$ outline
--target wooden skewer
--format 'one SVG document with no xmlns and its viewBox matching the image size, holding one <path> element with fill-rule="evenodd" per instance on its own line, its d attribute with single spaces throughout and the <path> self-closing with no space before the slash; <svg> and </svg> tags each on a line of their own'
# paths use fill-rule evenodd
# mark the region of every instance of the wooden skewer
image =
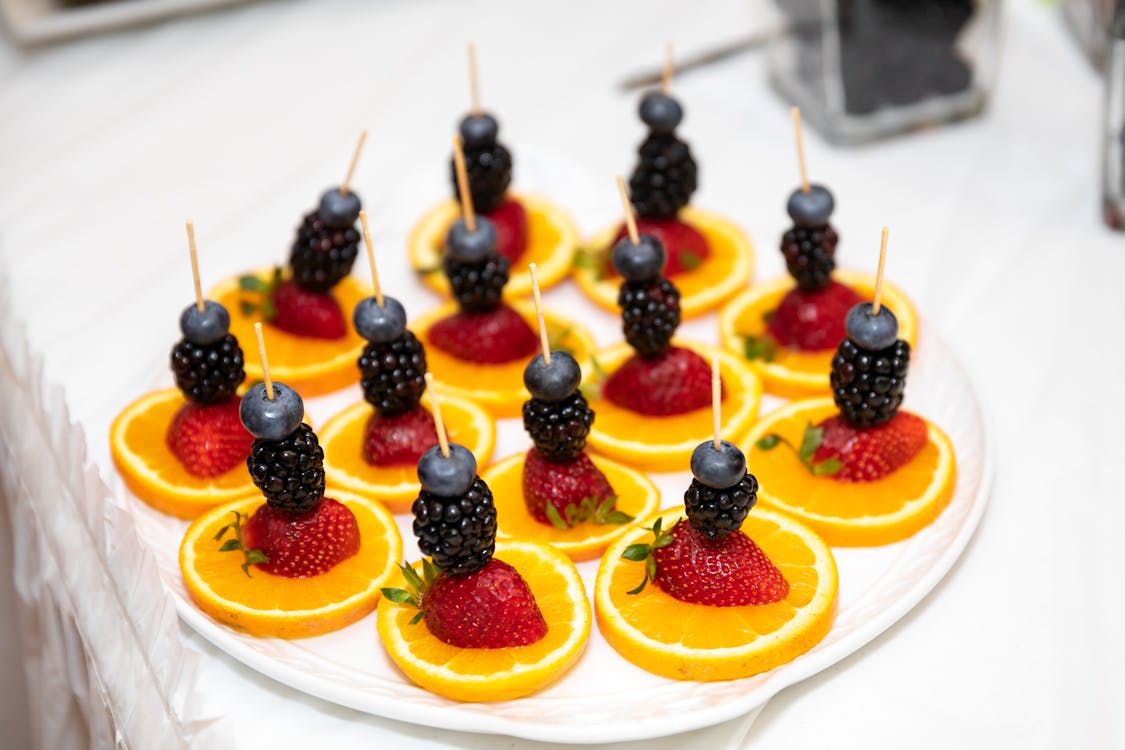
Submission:
<svg viewBox="0 0 1125 750">
<path fill-rule="evenodd" d="M 202 313 L 205 308 L 204 300 L 201 289 L 201 283 L 198 265 L 197 252 L 193 222 L 187 221 L 186 226 L 193 279 L 197 310 Z"/>
<path fill-rule="evenodd" d="M 354 153 L 344 180 L 338 191 L 343 195 L 347 195 L 349 191 L 349 185 L 352 178 L 367 136 L 367 131 L 365 128 L 361 133 L 357 144 Z"/>
<path fill-rule="evenodd" d="M 459 135 L 454 135 L 453 139 L 455 168 L 459 192 L 461 200 L 462 214 L 467 229 L 471 232 L 476 231 L 476 224 L 472 199 L 469 189 L 467 170 L 465 164 L 461 139 Z"/>
<path fill-rule="evenodd" d="M 269 369 L 261 322 L 255 322 L 254 327 L 259 353 L 263 376 L 263 382 L 265 386 L 268 400 L 272 400 L 276 397 Z"/>
<path fill-rule="evenodd" d="M 661 92 L 666 95 L 669 93 L 671 80 L 674 71 L 673 50 L 673 42 L 669 39 L 666 43 L 664 66 L 661 79 Z"/>
<path fill-rule="evenodd" d="M 625 219 L 626 225 L 631 242 L 635 245 L 639 244 L 639 234 L 637 228 L 632 206 L 628 194 L 625 182 L 623 176 L 617 175 L 617 184 L 625 215 Z"/>
<path fill-rule="evenodd" d="M 470 82 L 471 106 L 470 112 L 473 117 L 479 117 L 482 113 L 482 109 L 480 99 L 478 69 L 475 43 L 469 41 L 467 50 L 468 54 L 469 82 Z"/>
<path fill-rule="evenodd" d="M 537 278 L 536 263 L 529 263 L 529 270 L 532 282 L 534 303 L 537 316 L 539 334 L 544 361 L 547 366 L 551 366 L 551 353 L 549 343 L 549 339 L 544 317 L 540 288 Z"/>
<path fill-rule="evenodd" d="M 795 131 L 795 135 L 801 180 L 801 190 L 807 194 L 810 190 L 810 186 L 807 175 L 807 171 L 805 155 L 803 147 L 803 139 L 801 123 L 800 108 L 795 106 L 791 108 L 791 113 Z"/>
<path fill-rule="evenodd" d="M 880 253 L 872 309 L 872 314 L 877 316 L 880 312 L 885 263 L 888 240 L 889 228 L 884 226 L 882 230 Z"/>
<path fill-rule="evenodd" d="M 372 241 L 370 235 L 366 212 L 361 210 L 359 214 L 361 223 L 372 280 L 375 298 L 379 307 L 384 307 L 384 299 L 382 293 L 374 254 Z"/>
<path fill-rule="evenodd" d="M 716 451 L 721 449 L 721 382 L 718 356 L 713 356 L 711 364 L 712 374 L 712 396 L 713 418 L 713 447 Z"/>
<path fill-rule="evenodd" d="M 425 382 L 430 392 L 431 411 L 434 418 L 436 431 L 441 452 L 444 457 L 448 458 L 450 454 L 448 439 L 440 407 L 440 400 L 437 395 L 432 374 L 427 371 L 424 375 Z"/>
</svg>

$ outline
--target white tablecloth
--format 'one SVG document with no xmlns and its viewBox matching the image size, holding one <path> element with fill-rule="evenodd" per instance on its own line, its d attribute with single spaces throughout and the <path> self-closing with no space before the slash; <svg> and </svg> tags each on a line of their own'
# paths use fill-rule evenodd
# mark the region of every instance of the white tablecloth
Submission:
<svg viewBox="0 0 1125 750">
<path fill-rule="evenodd" d="M 480 47 L 484 96 L 513 148 L 552 152 L 603 183 L 604 214 L 575 212 L 587 232 L 616 210 L 611 175 L 629 169 L 640 133 L 634 97 L 614 88 L 621 75 L 658 62 L 665 37 L 687 52 L 767 24 L 757 5 L 723 0 L 540 3 L 289 0 L 27 52 L 0 43 L 0 256 L 6 312 L 0 351 L 0 438 L 14 533 L 34 561 L 69 559 L 58 514 L 82 515 L 78 506 L 46 488 L 65 485 L 84 497 L 104 497 L 84 457 L 114 484 L 105 437 L 115 411 L 160 376 L 179 308 L 190 293 L 182 236 L 183 219 L 195 218 L 209 280 L 283 255 L 296 220 L 323 187 L 338 180 L 358 129 L 371 127 L 371 139 L 355 180 L 377 227 L 413 218 L 386 215 L 420 172 L 440 175 L 452 127 L 467 105 L 462 42 L 474 38 Z M 862 149 L 838 150 L 807 134 L 810 170 L 837 193 L 844 266 L 871 267 L 881 224 L 893 227 L 889 272 L 970 365 L 994 424 L 1000 469 L 991 507 L 963 559 L 925 602 L 862 652 L 773 699 L 758 717 L 642 747 L 1125 747 L 1125 646 L 1122 638 L 1125 507 L 1125 301 L 1125 237 L 1104 230 L 1097 215 L 1101 84 L 1067 40 L 1055 13 L 1037 3 L 1012 0 L 1006 12 L 1004 56 L 993 106 L 983 119 Z M 196 747 L 543 747 L 532 743 L 415 728 L 337 708 L 260 677 L 177 625 L 162 601 L 125 635 L 105 630 L 106 615 L 67 600 L 67 575 L 22 569 L 17 558 L 17 586 L 27 601 L 49 597 L 61 629 L 33 634 L 26 647 L 39 655 L 77 649 L 112 673 L 99 675 L 70 666 L 32 675 L 31 711 L 44 748 L 84 746 L 38 698 L 67 692 L 103 703 L 71 711 L 91 734 L 133 747 L 173 746 L 152 737 L 189 736 Z M 759 279 L 782 272 L 775 243 L 786 222 L 782 202 L 796 179 L 788 112 L 766 87 L 764 54 L 746 56 L 676 81 L 689 115 L 683 128 L 703 168 L 697 203 L 736 216 L 760 246 Z M 105 508 L 85 509 L 92 532 L 75 538 L 74 584 L 91 575 L 151 594 L 156 580 L 142 558 L 121 557 L 131 530 L 107 493 Z M 382 267 L 388 285 L 412 284 L 401 252 Z M 85 440 L 56 424 L 64 400 Z M 44 380 L 62 387 L 55 396 L 40 388 L 35 358 L 42 357 Z M 428 187 L 437 199 L 447 187 L 438 179 Z M 145 669 L 118 673 L 131 657 Z M 29 552 L 28 534 L 46 546 Z"/>
</svg>

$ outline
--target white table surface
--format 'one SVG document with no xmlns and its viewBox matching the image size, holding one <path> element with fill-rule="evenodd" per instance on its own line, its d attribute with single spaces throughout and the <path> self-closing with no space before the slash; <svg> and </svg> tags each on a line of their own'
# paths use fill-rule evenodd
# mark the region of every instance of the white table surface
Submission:
<svg viewBox="0 0 1125 750">
<path fill-rule="evenodd" d="M 34 350 L 44 354 L 47 379 L 62 384 L 73 415 L 88 430 L 90 455 L 112 476 L 104 435 L 115 412 L 157 376 L 175 331 L 175 313 L 190 293 L 182 236 L 183 219 L 195 218 L 210 280 L 283 255 L 296 220 L 323 187 L 338 180 L 358 129 L 369 126 L 372 135 L 354 182 L 377 225 L 411 218 L 385 216 L 399 186 L 445 157 L 449 136 L 466 103 L 463 41 L 475 38 L 480 50 L 485 104 L 500 115 L 505 140 L 514 148 L 548 149 L 604 182 L 606 212 L 614 211 L 611 174 L 629 169 L 642 131 L 634 116 L 636 97 L 616 90 L 619 77 L 658 61 L 665 37 L 687 53 L 767 23 L 758 6 L 733 0 L 581 2 L 282 0 L 28 52 L 0 41 L 0 267 Z M 1038 3 L 1013 0 L 1006 9 L 1004 57 L 993 106 L 980 120 L 859 150 L 840 150 L 807 133 L 811 174 L 836 190 L 844 266 L 871 266 L 881 224 L 893 227 L 888 274 L 912 294 L 927 321 L 950 339 L 973 370 L 993 423 L 1000 467 L 991 505 L 963 559 L 920 607 L 858 654 L 773 699 L 758 717 L 643 747 L 1118 747 L 1125 746 L 1125 647 L 1124 642 L 1125 488 L 1125 236 L 1104 230 L 1098 217 L 1100 82 L 1071 45 L 1054 13 Z M 697 203 L 736 216 L 759 245 L 759 279 L 782 272 L 776 246 L 795 169 L 787 109 L 765 85 L 765 56 L 748 55 L 676 81 L 689 115 L 683 127 L 703 168 Z M 198 687 L 209 710 L 227 715 L 216 736 L 239 748 L 268 747 L 543 747 L 534 743 L 416 728 L 338 708 L 258 677 L 184 628 L 182 640 L 204 655 Z M 382 269 L 389 284 L 410 284 L 403 253 L 390 253 Z M 603 217 L 576 215 L 587 232 Z"/>
</svg>

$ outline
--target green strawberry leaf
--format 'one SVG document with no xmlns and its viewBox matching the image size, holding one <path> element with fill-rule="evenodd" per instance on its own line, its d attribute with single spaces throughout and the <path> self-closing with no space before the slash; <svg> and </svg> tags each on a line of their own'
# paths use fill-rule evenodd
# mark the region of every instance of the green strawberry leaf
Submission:
<svg viewBox="0 0 1125 750">
<path fill-rule="evenodd" d="M 757 440 L 754 444 L 754 448 L 764 451 L 770 451 L 783 441 L 782 440 L 781 436 L 775 433 L 770 433 Z"/>
<path fill-rule="evenodd" d="M 843 463 L 837 458 L 831 458 L 817 463 L 812 466 L 812 473 L 816 476 L 832 475 L 837 473 L 842 469 Z"/>
<path fill-rule="evenodd" d="M 690 271 L 699 268 L 703 261 L 701 255 L 692 251 L 681 249 L 680 254 L 680 263 L 683 269 Z"/>
<path fill-rule="evenodd" d="M 547 502 L 545 506 L 545 513 L 552 526 L 560 530 L 564 531 L 570 528 L 570 527 L 560 514 L 556 506 L 551 502 Z"/>
<path fill-rule="evenodd" d="M 823 439 L 823 428 L 819 427 L 815 427 L 810 423 L 808 423 L 803 434 L 801 443 L 797 453 L 802 462 L 808 465 Z"/>
<path fill-rule="evenodd" d="M 269 562 L 269 560 L 265 553 L 257 549 L 253 549 L 245 552 L 246 559 L 248 563 L 257 564 L 265 564 Z"/>
<path fill-rule="evenodd" d="M 255 292 L 266 292 L 269 286 L 268 283 L 257 276 L 252 274 L 241 275 L 238 280 L 239 288 L 244 291 Z"/>
<path fill-rule="evenodd" d="M 220 541 L 228 529 L 233 529 L 235 537 L 227 540 L 220 546 L 219 551 L 223 552 L 242 551 L 244 560 L 240 567 L 248 578 L 252 577 L 249 569 L 251 564 L 262 564 L 270 562 L 268 556 L 260 550 L 256 549 L 247 550 L 244 546 L 243 539 L 243 518 L 250 518 L 237 511 L 230 511 L 235 516 L 235 520 L 222 528 L 214 537 L 214 541 Z"/>
<path fill-rule="evenodd" d="M 411 592 L 404 589 L 396 588 L 381 588 L 381 594 L 387 599 L 395 603 L 415 603 L 415 597 Z"/>
<path fill-rule="evenodd" d="M 422 591 L 425 587 L 425 583 L 412 566 L 408 565 L 402 565 L 402 572 L 408 584 L 416 591 Z"/>
<path fill-rule="evenodd" d="M 626 592 L 629 595 L 637 595 L 641 593 L 645 588 L 649 580 L 647 574 L 642 580 L 640 584 L 635 588 Z"/>
<path fill-rule="evenodd" d="M 761 360 L 767 362 L 772 362 L 776 357 L 778 350 L 778 346 L 776 342 L 773 338 L 767 335 L 759 336 L 748 335 L 744 339 L 743 353 L 747 360 Z"/>
<path fill-rule="evenodd" d="M 239 304 L 242 315 L 248 317 L 252 316 L 259 310 L 259 306 L 247 300 L 240 300 Z"/>
<path fill-rule="evenodd" d="M 423 620 L 425 614 L 422 610 L 418 610 L 420 611 L 410 620 L 409 624 L 413 625 L 417 624 Z"/>
<path fill-rule="evenodd" d="M 228 552 L 242 549 L 241 548 L 241 542 L 237 539 L 228 539 L 220 548 L 219 552 Z"/>
<path fill-rule="evenodd" d="M 439 577 L 440 572 L 436 566 L 427 558 L 423 558 L 422 561 L 424 582 L 427 589 Z"/>
<path fill-rule="evenodd" d="M 621 558 L 631 561 L 642 561 L 648 558 L 652 549 L 651 545 L 643 543 L 636 543 L 628 546 L 623 552 Z"/>
</svg>

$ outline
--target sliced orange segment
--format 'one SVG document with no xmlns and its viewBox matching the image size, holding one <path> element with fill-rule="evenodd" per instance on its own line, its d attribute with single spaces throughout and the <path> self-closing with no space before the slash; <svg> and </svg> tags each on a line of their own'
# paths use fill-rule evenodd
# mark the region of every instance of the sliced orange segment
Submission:
<svg viewBox="0 0 1125 750">
<path fill-rule="evenodd" d="M 174 388 L 150 393 L 129 404 L 117 417 L 110 428 L 110 444 L 113 461 L 127 487 L 138 497 L 159 511 L 190 520 L 211 507 L 244 497 L 260 495 L 243 463 L 220 475 L 208 478 L 196 477 L 187 472 L 166 444 L 166 433 L 175 414 L 186 402 L 180 390 Z"/>
<path fill-rule="evenodd" d="M 743 230 L 722 216 L 688 206 L 681 210 L 679 218 L 702 233 L 707 240 L 712 254 L 691 272 L 676 274 L 671 279 L 681 293 L 681 315 L 686 319 L 699 316 L 717 307 L 748 284 L 754 270 L 754 254 L 753 245 Z M 603 278 L 597 263 L 574 267 L 573 277 L 584 294 L 598 305 L 611 312 L 618 313 L 617 300 L 621 280 L 617 278 Z M 616 225 L 602 231 L 589 241 L 588 246 L 593 253 L 599 253 L 609 248 L 618 230 Z"/>
<path fill-rule="evenodd" d="M 531 397 L 523 384 L 523 372 L 531 357 L 498 364 L 485 364 L 462 361 L 444 352 L 431 343 L 428 330 L 434 323 L 458 312 L 457 304 L 451 301 L 425 313 L 413 321 L 410 327 L 425 346 L 428 366 L 442 386 L 442 392 L 476 402 L 498 418 L 520 416 L 523 402 Z M 593 339 L 583 327 L 550 311 L 544 311 L 545 322 L 553 349 L 568 350 L 582 366 L 594 348 Z M 525 300 L 508 300 L 509 304 L 536 330 L 538 325 L 533 305 Z"/>
<path fill-rule="evenodd" d="M 771 361 L 757 359 L 748 361 L 762 379 L 767 392 L 787 398 L 800 398 L 830 392 L 829 375 L 835 349 L 811 352 L 781 347 Z M 745 337 L 763 335 L 768 330 L 764 315 L 774 311 L 786 293 L 795 286 L 793 279 L 788 275 L 754 285 L 724 305 L 719 317 L 720 336 L 723 348 L 744 359 Z M 900 288 L 884 282 L 883 302 L 895 315 L 899 323 L 899 336 L 913 346 L 917 337 L 917 313 L 912 303 Z M 833 272 L 833 279 L 852 288 L 864 299 L 870 301 L 874 296 L 875 276 L 865 272 L 838 270 Z"/>
<path fill-rule="evenodd" d="M 907 538 L 934 520 L 950 501 L 956 480 L 955 455 L 949 439 L 938 427 L 928 422 L 928 442 L 911 461 L 884 478 L 868 482 L 843 482 L 828 476 L 814 477 L 791 451 L 779 446 L 768 452 L 755 448 L 754 443 L 766 434 L 776 433 L 799 445 L 807 423 L 815 424 L 839 412 L 830 397 L 794 402 L 766 416 L 747 435 L 743 447 L 748 459 L 749 470 L 757 476 L 760 486 L 758 497 L 761 502 L 788 512 L 813 528 L 832 546 L 870 546 L 886 544 Z"/>
<path fill-rule="evenodd" d="M 661 417 L 644 415 L 618 406 L 603 398 L 588 398 L 596 416 L 588 440 L 595 450 L 631 466 L 658 471 L 687 470 L 691 452 L 712 434 L 712 412 L 710 406 L 681 414 Z M 757 416 L 762 389 L 759 379 L 743 361 L 727 352 L 691 341 L 675 339 L 673 345 L 692 349 L 709 361 L 712 356 L 718 356 L 723 387 L 722 432 L 725 439 L 735 442 L 741 438 Z M 606 373 L 613 373 L 634 351 L 625 343 L 621 343 L 595 353 L 594 358 Z M 593 385 L 597 377 L 592 368 L 584 368 L 586 385 Z"/>
<path fill-rule="evenodd" d="M 568 555 L 572 560 L 581 561 L 597 558 L 611 541 L 625 531 L 628 525 L 599 525 L 592 522 L 584 522 L 572 528 L 564 530 L 539 522 L 528 511 L 524 501 L 522 486 L 523 467 L 526 454 L 522 453 L 507 458 L 486 470 L 482 477 L 492 491 L 497 514 L 498 539 L 514 539 L 548 544 Z M 626 466 L 599 456 L 589 455 L 592 461 L 605 475 L 617 495 L 615 508 L 636 518 L 650 515 L 659 507 L 660 495 L 656 487 L 642 474 Z"/>
<path fill-rule="evenodd" d="M 838 579 L 835 561 L 829 548 L 813 531 L 780 512 L 754 507 L 741 528 L 775 564 L 791 586 L 786 599 L 769 605 L 720 607 L 682 602 L 650 583 L 637 595 L 628 594 L 644 576 L 642 564 L 621 559 L 627 545 L 652 541 L 651 527 L 657 515 L 635 524 L 606 550 L 598 571 L 595 587 L 595 606 L 600 632 L 625 659 L 648 671 L 674 679 L 695 680 L 726 680 L 754 675 L 790 661 L 816 645 L 830 630 L 836 611 Z M 664 528 L 669 528 L 685 514 L 682 506 L 659 514 Z"/>
<path fill-rule="evenodd" d="M 555 681 L 575 663 L 588 641 L 592 617 L 583 582 L 572 562 L 561 552 L 545 545 L 513 541 L 497 541 L 495 557 L 514 567 L 529 585 L 548 627 L 546 636 L 532 645 L 494 649 L 461 648 L 447 644 L 431 634 L 424 621 L 409 624 L 418 611 L 414 607 L 381 599 L 377 613 L 378 633 L 390 657 L 411 680 L 429 691 L 459 701 L 501 701 L 528 695 Z M 386 586 L 406 587 L 399 570 Z M 415 566 L 421 575 L 421 564 Z"/>
<path fill-rule="evenodd" d="M 364 617 L 373 610 L 380 592 L 402 556 L 402 543 L 393 516 L 377 502 L 360 496 L 330 488 L 326 493 L 352 510 L 358 522 L 361 544 L 359 551 L 324 574 L 307 578 L 289 578 L 272 575 L 252 565 L 248 578 L 241 568 L 244 558 L 240 552 L 219 552 L 221 543 L 214 538 L 221 528 L 233 520 L 233 510 L 249 516 L 265 502 L 260 496 L 216 507 L 198 518 L 188 529 L 181 544 L 179 560 L 184 582 L 193 601 L 212 618 L 237 630 L 261 637 L 297 638 L 319 635 L 340 629 Z"/>
<path fill-rule="evenodd" d="M 264 323 L 271 377 L 288 385 L 307 398 L 339 390 L 357 381 L 356 364 L 366 343 L 354 330 L 351 322 L 352 312 L 358 302 L 373 292 L 350 275 L 341 281 L 330 291 L 342 307 L 348 331 L 343 339 L 329 340 L 298 336 Z M 232 277 L 222 282 L 209 291 L 207 297 L 224 305 L 230 314 L 231 321 L 230 332 L 237 338 L 245 353 L 245 367 L 248 382 L 262 381 L 262 373 L 259 359 L 252 354 L 255 340 L 253 324 L 262 320 L 260 313 L 243 314 L 242 301 L 259 304 L 261 293 L 241 291 L 237 277 Z M 264 281 L 269 281 L 273 270 L 268 268 L 252 272 Z"/>
<path fill-rule="evenodd" d="M 366 425 L 373 412 L 373 406 L 361 401 L 329 419 L 319 431 L 320 441 L 325 453 L 325 473 L 327 484 L 379 499 L 393 513 L 408 513 L 420 489 L 415 465 L 389 466 L 371 466 L 363 457 L 363 445 Z M 476 404 L 461 398 L 442 396 L 441 409 L 449 440 L 463 445 L 473 453 L 481 467 L 486 465 L 491 457 L 495 442 L 495 425 L 490 415 Z M 430 409 L 430 396 L 424 395 L 421 402 L 423 408 Z"/>
<path fill-rule="evenodd" d="M 512 264 L 510 279 L 504 290 L 505 299 L 525 297 L 533 291 L 527 264 L 536 262 L 540 289 L 549 288 L 565 278 L 570 271 L 578 239 L 578 232 L 573 222 L 566 212 L 541 197 L 513 193 L 513 198 L 522 204 L 527 213 L 528 227 L 527 248 L 517 262 Z M 411 266 L 418 274 L 423 283 L 446 298 L 451 296 L 449 284 L 442 270 L 442 255 L 448 228 L 460 214 L 459 203 L 448 199 L 430 209 L 419 221 L 412 231 L 408 241 L 408 250 Z"/>
</svg>

